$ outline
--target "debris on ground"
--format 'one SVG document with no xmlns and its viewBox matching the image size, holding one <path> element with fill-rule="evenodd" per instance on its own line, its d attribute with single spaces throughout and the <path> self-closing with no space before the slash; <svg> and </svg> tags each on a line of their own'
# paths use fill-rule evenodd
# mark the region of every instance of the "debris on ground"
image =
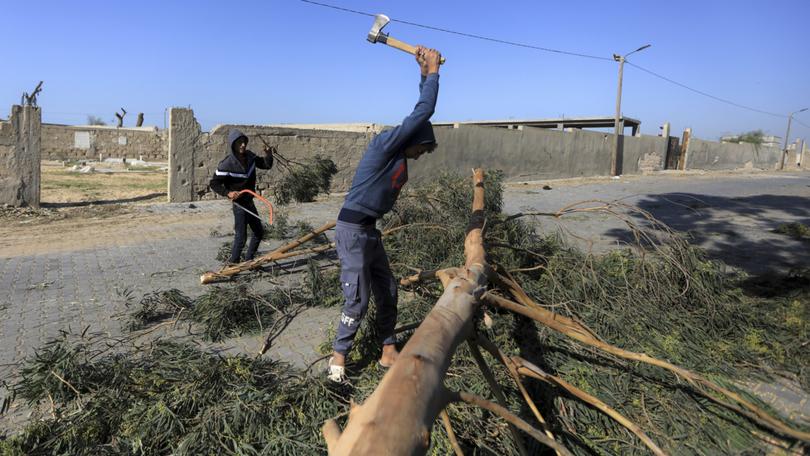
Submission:
<svg viewBox="0 0 810 456">
<path fill-rule="evenodd" d="M 339 386 L 328 385 L 318 367 L 298 371 L 280 360 L 210 353 L 200 346 L 145 332 L 158 325 L 189 321 L 200 340 L 217 340 L 242 334 L 268 335 L 294 308 L 321 305 L 338 306 L 343 302 L 336 269 L 308 259 L 304 281 L 257 296 L 243 283 L 221 285 L 194 300 L 173 290 L 147 295 L 132 315 L 133 332 L 114 340 L 98 335 L 66 335 L 49 342 L 27 360 L 3 405 L 7 408 L 14 399 L 37 406 L 37 414 L 21 432 L 0 441 L 0 454 L 251 454 L 326 454 L 326 446 L 319 430 L 326 419 L 337 417 L 344 423 L 352 402 L 361 403 L 374 390 L 384 373 L 374 361 L 380 356 L 372 307 L 360 327 L 348 369 L 350 383 Z M 746 280 L 630 206 L 607 204 L 602 208 L 625 221 L 640 245 L 603 254 L 586 253 L 570 245 L 561 234 L 539 235 L 525 217 L 502 215 L 502 176 L 491 172 L 487 178 L 485 243 L 492 263 L 500 274 L 511 276 L 537 304 L 580 323 L 608 343 L 673 363 L 701 374 L 772 413 L 779 414 L 736 385 L 744 381 L 768 382 L 781 377 L 794 378 L 808 393 L 810 386 L 810 289 L 798 288 L 792 293 L 767 296 L 750 292 Z M 775 447 L 801 454 L 801 443 L 776 434 L 706 397 L 695 386 L 648 365 L 602 355 L 525 317 L 492 308 L 478 318 L 475 328 L 509 356 L 519 356 L 601 400 L 644 430 L 664 452 L 716 454 L 766 453 Z M 399 228 L 384 241 L 394 273 L 399 277 L 461 264 L 471 196 L 468 177 L 447 175 L 404 192 L 393 211 L 382 220 L 384 229 Z M 573 454 L 649 454 L 643 444 L 625 427 L 562 389 L 539 381 L 524 382 L 546 421 L 546 429 Z M 510 429 L 490 413 L 464 405 L 450 405 L 447 410 L 460 447 L 469 454 L 519 455 Z M 402 344 L 434 305 L 442 289 L 438 283 L 416 282 L 401 289 L 398 322 Z M 470 349 L 460 346 L 444 380 L 449 389 L 493 397 Z M 493 372 L 505 395 L 507 409 L 538 426 L 521 393 L 504 368 Z M 444 427 L 438 421 L 432 428 L 430 454 L 452 454 L 454 450 Z M 530 455 L 545 451 L 525 440 Z M 330 352 L 331 333 L 324 341 L 323 353 Z M 806 432 L 810 423 L 792 423 Z"/>
</svg>

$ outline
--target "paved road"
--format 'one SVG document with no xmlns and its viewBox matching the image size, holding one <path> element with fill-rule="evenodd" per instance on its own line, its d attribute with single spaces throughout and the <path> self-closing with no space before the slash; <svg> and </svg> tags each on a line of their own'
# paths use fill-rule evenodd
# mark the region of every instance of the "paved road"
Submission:
<svg viewBox="0 0 810 456">
<path fill-rule="evenodd" d="M 0 380 L 11 379 L 20 362 L 61 330 L 87 327 L 118 336 L 121 314 L 127 310 L 120 292 L 128 289 L 136 296 L 159 289 L 177 288 L 193 297 L 203 292 L 198 280 L 201 273 L 216 266 L 215 255 L 219 248 L 230 236 L 212 236 L 212 232 L 230 233 L 229 205 L 223 200 L 190 204 L 155 204 L 134 207 L 135 215 L 152 216 L 157 214 L 171 221 L 171 226 L 150 229 L 140 226 L 130 229 L 121 223 L 115 243 L 93 244 L 94 232 L 74 233 L 75 249 L 51 239 L 54 248 L 30 255 L 11 245 L 0 244 L 0 331 Z M 639 205 L 678 230 L 687 231 L 712 254 L 752 273 L 810 265 L 809 244 L 770 232 L 781 223 L 795 221 L 810 224 L 810 181 L 807 174 L 763 174 L 708 176 L 661 175 L 607 180 L 559 181 L 509 185 L 505 194 L 506 212 L 554 210 L 576 201 L 596 198 L 610 200 L 624 198 L 627 203 Z M 336 309 L 309 309 L 297 316 L 276 340 L 268 355 L 304 366 L 319 356 L 317 349 L 335 318 Z M 575 216 L 564 224 L 568 229 L 595 239 L 597 249 L 605 249 L 627 239 L 627 228 L 611 218 Z M 317 226 L 334 218 L 342 198 L 334 196 L 324 201 L 295 207 L 290 212 L 291 218 L 302 218 Z M 786 386 L 769 393 L 788 398 L 786 412 L 810 421 L 810 404 Z M 219 347 L 225 350 L 255 352 L 261 344 L 260 335 L 231 340 Z M 546 220 L 539 221 L 544 228 L 555 228 Z M 552 190 L 541 189 L 547 183 Z"/>
<path fill-rule="evenodd" d="M 510 186 L 505 202 L 505 211 L 512 213 L 526 211 L 555 211 L 574 202 L 593 199 L 616 200 L 640 207 L 677 231 L 688 233 L 693 244 L 701 246 L 712 256 L 751 273 L 784 272 L 796 267 L 810 267 L 810 244 L 773 232 L 781 223 L 798 222 L 810 226 L 810 173 L 699 175 L 663 174 L 614 179 L 536 183 Z M 607 215 L 587 216 L 578 214 L 567 220 L 550 222 L 548 218 L 538 220 L 545 230 L 563 228 L 595 241 L 594 249 L 603 250 L 631 240 L 630 231 L 623 223 Z M 550 184 L 551 190 L 542 190 L 544 184 Z"/>
</svg>

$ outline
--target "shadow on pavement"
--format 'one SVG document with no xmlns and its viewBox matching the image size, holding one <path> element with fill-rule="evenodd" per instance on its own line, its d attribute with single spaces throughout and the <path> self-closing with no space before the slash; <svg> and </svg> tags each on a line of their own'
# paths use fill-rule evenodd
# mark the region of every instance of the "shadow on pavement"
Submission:
<svg viewBox="0 0 810 456">
<path fill-rule="evenodd" d="M 157 192 L 130 198 L 126 198 L 110 200 L 101 200 L 89 201 L 73 202 L 53 203 L 43 202 L 40 207 L 47 208 L 59 208 L 82 207 L 94 205 L 103 205 L 120 204 L 144 201 L 168 195 L 166 192 Z"/>
<path fill-rule="evenodd" d="M 687 193 L 669 193 L 657 195 L 646 195 L 635 204 L 676 231 L 687 234 L 691 243 L 704 249 L 712 258 L 719 259 L 730 265 L 740 268 L 751 274 L 763 274 L 771 272 L 784 273 L 797 268 L 810 267 L 810 239 L 797 239 L 773 231 L 783 223 L 797 222 L 810 226 L 810 198 L 806 197 L 763 194 L 743 197 L 727 197 Z M 630 230 L 622 228 L 608 231 L 607 235 L 624 242 L 633 243 L 633 237 Z M 637 216 L 638 223 L 643 223 L 641 216 Z"/>
</svg>

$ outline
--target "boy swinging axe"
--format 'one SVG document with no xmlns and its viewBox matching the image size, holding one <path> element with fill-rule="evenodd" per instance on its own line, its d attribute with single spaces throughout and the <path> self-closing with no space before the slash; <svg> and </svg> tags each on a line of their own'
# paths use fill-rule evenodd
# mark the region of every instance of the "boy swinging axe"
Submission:
<svg viewBox="0 0 810 456">
<path fill-rule="evenodd" d="M 382 132 L 372 139 L 359 163 L 350 188 L 336 222 L 335 241 L 341 267 L 340 280 L 345 300 L 337 327 L 337 333 L 333 346 L 334 352 L 328 363 L 328 379 L 337 382 L 346 381 L 345 362 L 360 323 L 368 308 L 370 296 L 374 295 L 377 308 L 375 324 L 383 352 L 378 364 L 386 368 L 394 363 L 398 355 L 394 330 L 397 316 L 398 284 L 391 271 L 387 255 L 383 247 L 380 231 L 376 229 L 376 221 L 391 210 L 408 178 L 407 159 L 415 160 L 425 153 L 432 152 L 437 146 L 430 119 L 434 111 L 438 93 L 440 52 L 417 45 L 414 51 L 421 75 L 419 99 L 414 109 L 399 126 Z"/>
</svg>

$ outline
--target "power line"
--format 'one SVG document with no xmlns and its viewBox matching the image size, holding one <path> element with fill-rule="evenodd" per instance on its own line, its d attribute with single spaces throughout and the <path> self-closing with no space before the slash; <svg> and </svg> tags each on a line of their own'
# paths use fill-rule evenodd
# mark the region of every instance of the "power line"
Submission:
<svg viewBox="0 0 810 456">
<path fill-rule="evenodd" d="M 628 61 L 626 61 L 627 64 L 656 77 L 696 93 L 709 98 L 740 108 L 776 117 L 787 118 L 787 115 L 765 111 L 747 106 L 725 99 L 707 93 L 678 82 L 659 74 Z"/>
<path fill-rule="evenodd" d="M 391 22 L 394 22 L 430 30 L 486 41 L 526 48 L 541 51 L 566 55 L 606 61 L 612 61 L 611 58 L 592 55 L 550 48 L 489 37 L 464 32 L 460 32 L 438 27 L 431 26 L 403 20 L 391 19 Z M 365 16 L 375 17 L 377 15 L 369 13 L 317 2 L 310 0 L 299 0 L 301 2 Z"/>
<path fill-rule="evenodd" d="M 497 43 L 553 53 L 593 59 L 607 61 L 613 61 L 613 59 L 605 57 L 550 48 L 505 40 L 436 27 L 403 20 L 392 19 L 390 21 L 416 27 Z M 766 111 L 748 106 L 704 92 L 681 83 L 626 60 L 627 64 L 660 79 L 708 98 L 736 107 L 758 113 L 780 118 L 787 118 L 787 115 Z M 377 16 L 370 13 L 309 0 L 298 0 L 302 2 L 341 11 L 371 17 Z M 809 126 L 796 120 L 803 126 L 810 128 Z"/>
</svg>

